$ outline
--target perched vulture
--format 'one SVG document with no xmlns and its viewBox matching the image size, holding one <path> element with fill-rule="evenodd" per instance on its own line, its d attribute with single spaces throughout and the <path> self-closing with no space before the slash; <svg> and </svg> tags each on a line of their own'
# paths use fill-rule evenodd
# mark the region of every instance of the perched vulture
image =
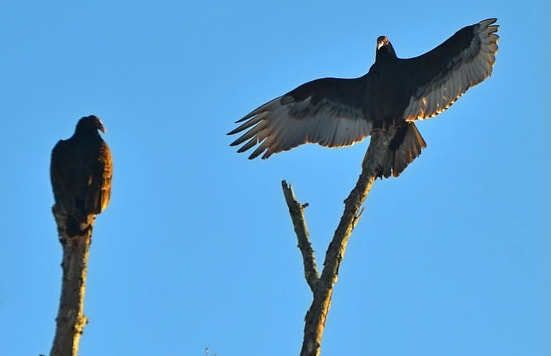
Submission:
<svg viewBox="0 0 551 356">
<path fill-rule="evenodd" d="M 100 119 L 92 115 L 80 119 L 72 137 L 66 140 L 61 140 L 57 143 L 52 151 L 50 173 L 55 202 L 54 211 L 67 216 L 67 231 L 70 236 L 81 234 L 88 229 L 96 214 L 101 213 L 108 205 L 110 198 L 112 171 L 112 159 L 110 149 L 101 137 L 98 131 L 106 132 Z"/>
<path fill-rule="evenodd" d="M 375 62 L 364 76 L 352 79 L 326 78 L 311 81 L 259 107 L 238 121 L 241 125 L 227 134 L 243 133 L 230 146 L 244 144 L 237 152 L 243 152 L 258 145 L 248 158 L 252 159 L 260 155 L 265 159 L 276 153 L 310 142 L 330 147 L 347 146 L 362 140 L 375 130 L 395 127 L 398 131 L 392 140 L 379 176 L 397 176 L 419 155 L 426 144 L 413 122 L 435 116 L 450 107 L 466 90 L 482 81 L 492 73 L 498 41 L 496 18 L 491 18 L 463 28 L 433 50 L 420 56 L 406 59 L 398 58 L 392 45 L 385 35 L 377 39 Z"/>
</svg>

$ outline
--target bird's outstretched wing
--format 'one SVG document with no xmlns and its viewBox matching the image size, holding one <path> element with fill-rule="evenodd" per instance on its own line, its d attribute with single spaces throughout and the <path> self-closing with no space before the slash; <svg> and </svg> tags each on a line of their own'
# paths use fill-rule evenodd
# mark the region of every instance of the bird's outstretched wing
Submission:
<svg viewBox="0 0 551 356">
<path fill-rule="evenodd" d="M 368 136 L 373 126 L 372 121 L 365 117 L 358 93 L 366 83 L 359 78 L 353 79 L 324 78 L 309 82 L 300 86 L 292 91 L 259 107 L 238 121 L 241 125 L 227 134 L 231 135 L 244 132 L 240 137 L 233 142 L 232 146 L 244 144 L 237 152 L 244 152 L 256 145 L 259 145 L 248 158 L 252 159 L 262 154 L 263 159 L 267 158 L 274 153 L 278 153 L 309 142 L 331 147 L 347 146 L 359 141 Z"/>
<path fill-rule="evenodd" d="M 494 25 L 496 18 L 484 20 L 476 24 L 462 28 L 446 41 L 431 51 L 418 57 L 407 59 L 400 59 L 402 68 L 410 77 L 412 95 L 403 115 L 404 119 L 409 122 L 433 117 L 450 107 L 453 103 L 471 87 L 479 83 L 491 74 L 495 59 L 498 37 L 495 33 L 500 26 Z"/>
</svg>

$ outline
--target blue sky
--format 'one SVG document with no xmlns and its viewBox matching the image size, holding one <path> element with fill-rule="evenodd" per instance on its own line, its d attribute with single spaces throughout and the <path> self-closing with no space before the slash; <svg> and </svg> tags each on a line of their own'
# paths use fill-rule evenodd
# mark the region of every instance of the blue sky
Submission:
<svg viewBox="0 0 551 356">
<path fill-rule="evenodd" d="M 114 158 L 114 179 L 111 206 L 97 218 L 90 258 L 85 309 L 89 322 L 81 340 L 80 355 L 204 355 L 205 346 L 219 355 L 294 355 L 300 351 L 304 316 L 312 297 L 303 277 L 302 262 L 279 183 L 284 178 L 294 185 L 299 201 L 310 203 L 306 216 L 319 266 L 343 209 L 342 202 L 357 180 L 367 141 L 345 149 L 330 150 L 311 144 L 262 160 L 251 161 L 228 146 L 233 122 L 263 103 L 307 81 L 324 76 L 355 77 L 365 73 L 374 60 L 376 37 L 387 34 L 400 57 L 412 57 L 430 50 L 464 26 L 489 17 L 498 17 L 500 41 L 493 77 L 467 92 L 448 112 L 417 125 L 429 145 L 398 179 L 378 180 L 366 202 L 364 214 L 351 239 L 337 283 L 323 341 L 322 355 L 548 355 L 551 351 L 550 119 L 546 106 L 551 98 L 550 79 L 551 8 L 545 1 L 506 2 L 469 0 L 458 2 L 268 2 L 237 1 L 231 2 L 12 2 L 0 5 L 2 127 L 3 171 L 0 177 L 0 330 L 3 355 L 33 355 L 49 352 L 53 338 L 61 283 L 61 250 L 50 208 L 53 202 L 48 172 L 50 151 L 58 139 L 71 137 L 78 118 L 92 113 L 102 117 Z"/>
</svg>

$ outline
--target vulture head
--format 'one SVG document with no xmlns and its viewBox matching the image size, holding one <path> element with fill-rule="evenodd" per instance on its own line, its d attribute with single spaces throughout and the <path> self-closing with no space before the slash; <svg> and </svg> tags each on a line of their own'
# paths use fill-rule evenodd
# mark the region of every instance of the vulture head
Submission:
<svg viewBox="0 0 551 356">
<path fill-rule="evenodd" d="M 388 56 L 396 58 L 397 57 L 393 47 L 389 40 L 387 36 L 379 36 L 377 39 L 377 43 L 376 60 L 383 56 L 387 57 Z"/>
<path fill-rule="evenodd" d="M 84 133 L 90 133 L 90 132 L 99 130 L 104 133 L 106 132 L 106 131 L 100 119 L 94 115 L 92 115 L 81 118 L 77 124 L 75 133 L 79 134 Z"/>
</svg>

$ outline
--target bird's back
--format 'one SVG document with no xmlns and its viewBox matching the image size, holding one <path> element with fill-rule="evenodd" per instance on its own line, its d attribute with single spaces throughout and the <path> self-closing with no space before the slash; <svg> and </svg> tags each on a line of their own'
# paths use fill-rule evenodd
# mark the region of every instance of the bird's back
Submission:
<svg viewBox="0 0 551 356">
<path fill-rule="evenodd" d="M 56 205 L 61 212 L 80 218 L 90 214 L 99 214 L 106 208 L 110 198 L 110 193 L 112 170 L 111 154 L 108 145 L 97 135 L 88 137 L 73 137 L 67 140 L 62 140 L 57 143 L 52 152 L 51 165 L 51 177 Z"/>
</svg>

